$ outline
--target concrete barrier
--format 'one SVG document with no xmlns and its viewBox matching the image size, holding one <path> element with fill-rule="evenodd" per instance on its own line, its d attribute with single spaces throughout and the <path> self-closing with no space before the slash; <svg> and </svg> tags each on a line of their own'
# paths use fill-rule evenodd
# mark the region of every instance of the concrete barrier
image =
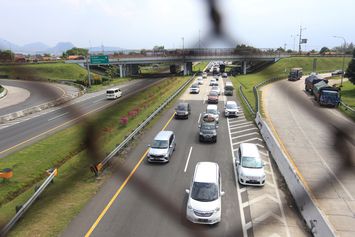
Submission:
<svg viewBox="0 0 355 237">
<path fill-rule="evenodd" d="M 336 236 L 332 226 L 331 225 L 324 214 L 322 212 L 317 206 L 311 195 L 307 189 L 302 182 L 296 171 L 294 167 L 290 162 L 288 158 L 281 148 L 280 144 L 274 136 L 267 124 L 262 118 L 258 112 L 256 116 L 255 121 L 268 148 L 270 152 L 286 182 L 289 190 L 294 198 L 298 208 L 304 220 L 314 236 L 324 237 L 328 237 Z"/>
</svg>

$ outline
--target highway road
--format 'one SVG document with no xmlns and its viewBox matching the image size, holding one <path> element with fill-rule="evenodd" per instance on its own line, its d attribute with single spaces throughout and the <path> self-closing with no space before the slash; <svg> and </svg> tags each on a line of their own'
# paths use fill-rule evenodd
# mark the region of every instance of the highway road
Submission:
<svg viewBox="0 0 355 237">
<path fill-rule="evenodd" d="M 245 120 L 243 113 L 239 118 L 227 119 L 223 117 L 223 104 L 227 97 L 221 96 L 218 106 L 221 113 L 218 131 L 218 143 L 200 143 L 198 139 L 198 125 L 202 114 L 206 108 L 206 100 L 209 87 L 206 79 L 199 95 L 191 95 L 186 91 L 179 100 L 190 103 L 192 110 L 192 115 L 186 120 L 177 120 L 173 118 L 173 107 L 167 110 L 156 124 L 139 138 L 138 143 L 127 155 L 123 162 L 118 162 L 131 172 L 127 178 L 116 173 L 101 189 L 61 235 L 62 237 L 77 236 L 176 236 L 271 236 L 290 236 L 290 232 L 295 233 L 291 236 L 309 236 L 303 230 L 295 210 L 288 207 L 287 199 L 291 199 L 285 193 L 279 194 L 280 177 L 272 171 L 269 158 L 259 134 L 255 134 L 256 126 Z M 201 161 L 213 161 L 219 164 L 221 172 L 223 190 L 225 194 L 222 198 L 222 220 L 218 225 L 208 226 L 192 224 L 187 221 L 185 215 L 187 197 L 185 190 L 189 187 L 193 174 L 195 165 Z M 250 141 L 257 139 L 267 163 L 267 184 L 264 188 L 256 187 L 241 187 L 236 182 L 232 151 L 245 138 Z M 163 129 L 175 131 L 177 141 L 177 146 L 169 164 L 149 164 L 146 160 L 147 146 L 158 132 Z M 252 133 L 242 131 L 255 129 Z M 144 186 L 139 185 L 143 179 Z M 223 88 L 221 80 L 219 88 Z M 238 133 L 241 135 L 231 136 Z"/>
<path fill-rule="evenodd" d="M 0 158 L 5 156 L 34 142 L 59 130 L 69 126 L 76 122 L 85 115 L 101 110 L 114 103 L 119 103 L 121 99 L 115 100 L 106 100 L 105 90 L 100 92 L 86 94 L 61 106 L 55 107 L 21 118 L 0 125 Z M 163 79 L 141 79 L 139 80 L 135 80 L 120 86 L 122 88 L 123 94 L 122 98 L 126 97 Z M 39 90 L 35 93 L 46 93 L 45 87 L 40 87 L 32 90 Z M 24 106 L 28 102 L 24 102 L 19 105 L 14 105 L 17 109 Z M 49 99 L 55 98 L 56 96 L 51 95 Z M 13 109 L 12 106 L 4 109 Z"/>
<path fill-rule="evenodd" d="M 0 100 L 0 116 L 15 112 L 31 107 L 46 103 L 54 100 L 61 97 L 66 93 L 61 87 L 56 84 L 52 83 L 46 83 L 40 82 L 19 80 L 1 79 L 0 82 L 1 85 L 18 88 L 20 88 L 19 94 L 16 95 L 16 98 L 12 98 L 12 101 L 8 101 L 4 105 Z M 10 94 L 8 96 L 12 97 Z"/>
<path fill-rule="evenodd" d="M 342 157 L 336 151 L 339 149 L 345 151 L 345 144 L 336 144 L 337 140 L 334 140 L 332 126 L 328 123 L 332 122 L 335 126 L 348 126 L 347 132 L 355 136 L 355 124 L 347 118 L 335 108 L 330 108 L 320 107 L 311 96 L 304 91 L 304 77 L 300 80 L 295 82 L 284 80 L 270 84 L 262 88 L 262 93 L 265 111 L 270 125 L 283 144 L 284 149 L 294 164 L 301 175 L 305 186 L 309 188 L 319 207 L 326 215 L 337 232 L 337 236 L 355 236 L 355 182 L 354 163 L 345 165 L 348 169 L 341 168 Z M 353 144 L 350 148 L 352 158 L 355 158 L 355 148 Z M 313 114 L 304 108 L 312 108 Z M 318 113 L 318 118 L 313 115 Z M 322 117 L 323 112 L 326 116 Z"/>
</svg>

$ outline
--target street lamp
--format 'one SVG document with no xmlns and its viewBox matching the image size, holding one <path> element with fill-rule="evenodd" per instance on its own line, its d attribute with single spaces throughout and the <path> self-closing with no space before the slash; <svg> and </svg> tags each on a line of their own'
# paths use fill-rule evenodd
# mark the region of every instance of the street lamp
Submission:
<svg viewBox="0 0 355 237">
<path fill-rule="evenodd" d="M 332 36 L 335 38 L 339 38 L 343 40 L 344 41 L 343 50 L 343 55 L 342 68 L 341 83 L 340 87 L 342 87 L 344 74 L 345 57 L 345 53 L 346 41 L 344 37 L 340 36 Z"/>
<path fill-rule="evenodd" d="M 182 44 L 183 56 L 184 54 L 184 37 L 180 38 L 182 39 Z"/>
</svg>

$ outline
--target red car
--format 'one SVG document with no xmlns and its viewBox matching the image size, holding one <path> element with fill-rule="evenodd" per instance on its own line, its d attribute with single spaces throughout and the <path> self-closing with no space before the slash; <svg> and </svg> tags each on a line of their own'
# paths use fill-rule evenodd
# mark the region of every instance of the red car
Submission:
<svg viewBox="0 0 355 237">
<path fill-rule="evenodd" d="M 208 101 L 209 105 L 210 103 L 214 103 L 218 104 L 218 93 L 215 91 L 210 91 L 210 93 L 208 95 Z"/>
</svg>

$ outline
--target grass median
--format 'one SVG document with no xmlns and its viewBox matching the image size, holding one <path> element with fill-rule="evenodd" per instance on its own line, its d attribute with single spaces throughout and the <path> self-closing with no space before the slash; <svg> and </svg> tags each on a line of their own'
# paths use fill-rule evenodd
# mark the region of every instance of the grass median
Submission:
<svg viewBox="0 0 355 237">
<path fill-rule="evenodd" d="M 10 236 L 57 236 L 95 193 L 98 189 L 102 181 L 97 181 L 88 167 L 94 162 L 88 158 L 83 141 L 83 136 L 86 128 L 81 123 L 69 128 L 59 132 L 33 145 L 0 160 L 0 167 L 8 167 L 14 169 L 14 178 L 0 185 L 0 224 L 5 224 L 15 213 L 16 205 L 23 204 L 25 200 L 33 194 L 33 187 L 46 177 L 45 170 L 52 167 L 59 167 L 59 176 L 55 179 L 55 183 L 49 187 L 41 197 L 40 201 L 36 202 L 26 215 L 32 217 L 23 219 L 10 234 Z M 90 120 L 96 128 L 97 141 L 101 148 L 102 153 L 108 153 L 119 143 L 140 123 L 180 86 L 189 78 L 174 78 L 163 81 L 152 87 L 142 92 L 123 100 L 99 114 L 92 116 Z M 120 118 L 139 106 L 146 102 L 146 107 L 135 116 L 130 118 L 127 125 L 119 125 Z"/>
<path fill-rule="evenodd" d="M 342 87 L 341 90 L 341 100 L 346 104 L 353 109 L 355 109 L 355 85 L 350 82 L 351 81 L 347 81 L 345 82 L 344 82 Z M 345 107 L 341 106 L 339 106 L 340 111 L 341 111 L 351 118 L 354 122 L 355 120 L 355 112 L 350 111 L 345 109 Z"/>
<path fill-rule="evenodd" d="M 299 67 L 303 68 L 303 73 L 308 74 L 312 72 L 313 66 L 314 57 L 292 57 L 288 58 L 284 58 L 275 63 L 270 66 L 259 72 L 246 75 L 241 75 L 230 78 L 238 92 L 239 90 L 239 86 L 242 85 L 244 94 L 250 103 L 254 110 L 255 108 L 255 97 L 253 91 L 254 86 L 261 82 L 275 77 L 280 78 L 287 78 L 289 70 L 295 67 Z M 342 67 L 342 57 L 317 57 L 317 72 L 327 71 L 331 71 L 336 70 Z M 249 119 L 253 117 L 244 104 L 247 113 L 246 115 Z M 346 62 L 350 61 L 350 58 L 346 58 Z"/>
</svg>

